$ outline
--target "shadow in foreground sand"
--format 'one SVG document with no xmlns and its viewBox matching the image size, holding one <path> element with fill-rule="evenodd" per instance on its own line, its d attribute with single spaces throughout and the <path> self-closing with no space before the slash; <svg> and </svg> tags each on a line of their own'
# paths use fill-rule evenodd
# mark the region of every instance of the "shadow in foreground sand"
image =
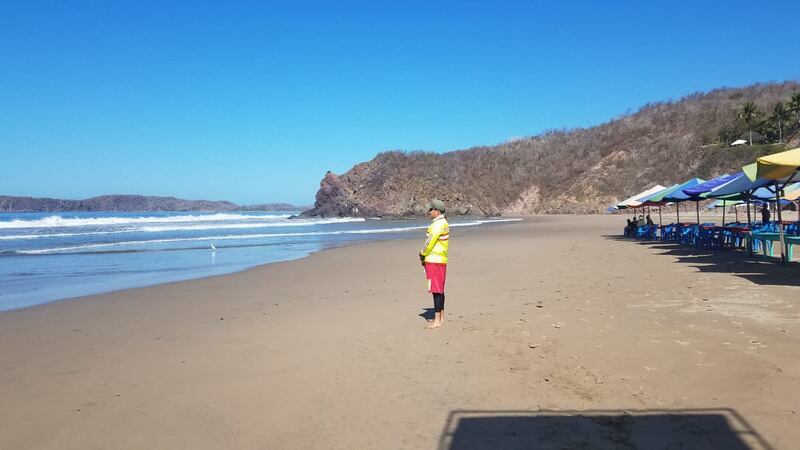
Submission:
<svg viewBox="0 0 800 450">
<path fill-rule="evenodd" d="M 771 446 L 733 409 L 717 409 L 647 410 L 575 410 L 505 411 L 456 410 L 450 413 L 440 440 L 439 450 L 502 450 L 533 449 L 540 450 L 573 449 L 596 450 L 670 450 L 674 449 L 733 450 L 772 450 Z"/>
<path fill-rule="evenodd" d="M 743 278 L 760 285 L 791 286 L 800 286 L 800 264 L 793 262 L 783 264 L 776 258 L 765 258 L 761 255 L 748 256 L 743 250 L 707 250 L 686 246 L 672 242 L 658 241 L 640 241 L 613 235 L 605 235 L 605 239 L 622 241 L 645 246 L 660 251 L 659 255 L 667 255 L 676 257 L 679 264 L 691 264 L 701 272 L 718 273 L 728 273 Z"/>
</svg>

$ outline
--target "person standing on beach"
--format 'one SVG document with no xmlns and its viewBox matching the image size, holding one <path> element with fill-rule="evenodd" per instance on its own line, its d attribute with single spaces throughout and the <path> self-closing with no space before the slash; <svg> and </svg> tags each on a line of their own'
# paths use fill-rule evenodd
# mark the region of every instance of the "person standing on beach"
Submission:
<svg viewBox="0 0 800 450">
<path fill-rule="evenodd" d="M 419 254 L 421 262 L 424 267 L 427 280 L 428 290 L 433 296 L 435 314 L 433 320 L 428 327 L 435 328 L 442 326 L 445 320 L 444 311 L 445 293 L 444 293 L 448 255 L 449 239 L 449 225 L 444 215 L 446 207 L 442 201 L 434 199 L 427 205 L 429 216 L 433 220 L 427 231 L 427 238 L 424 246 Z"/>
</svg>

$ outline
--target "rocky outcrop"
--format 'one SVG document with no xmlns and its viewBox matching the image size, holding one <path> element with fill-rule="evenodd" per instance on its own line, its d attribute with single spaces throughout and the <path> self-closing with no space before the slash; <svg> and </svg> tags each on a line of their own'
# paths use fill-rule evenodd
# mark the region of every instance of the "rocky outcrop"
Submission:
<svg viewBox="0 0 800 450">
<path fill-rule="evenodd" d="M 330 217 L 349 216 L 357 216 L 365 214 L 365 210 L 359 207 L 352 198 L 351 192 L 347 189 L 338 176 L 329 171 L 325 175 L 320 184 L 320 188 L 316 194 L 316 200 L 313 208 L 303 213 L 303 215 L 312 216 Z"/>
<path fill-rule="evenodd" d="M 638 111 L 592 128 L 547 132 L 538 136 L 510 141 L 493 147 L 480 147 L 446 153 L 392 151 L 381 153 L 370 161 L 358 164 L 344 174 L 338 175 L 328 172 L 321 182 L 314 207 L 302 214 L 309 216 L 351 216 L 406 217 L 425 215 L 425 203 L 432 198 L 439 198 L 447 204 L 449 215 L 522 215 L 546 213 L 584 213 L 601 212 L 618 201 L 655 184 L 670 185 L 696 176 L 706 178 L 737 170 L 758 156 L 787 148 L 780 145 L 745 146 L 726 148 L 724 136 L 737 127 L 736 113 L 745 102 L 752 101 L 762 110 L 769 110 L 776 101 L 785 100 L 800 89 L 800 83 L 760 84 L 744 88 L 715 90 L 706 94 L 694 94 L 680 100 L 646 105 Z"/>
</svg>

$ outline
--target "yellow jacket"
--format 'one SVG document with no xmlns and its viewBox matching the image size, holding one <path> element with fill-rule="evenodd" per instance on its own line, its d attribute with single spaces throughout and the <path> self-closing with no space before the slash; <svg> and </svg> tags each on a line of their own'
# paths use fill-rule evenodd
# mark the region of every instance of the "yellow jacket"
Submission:
<svg viewBox="0 0 800 450">
<path fill-rule="evenodd" d="M 438 215 L 427 229 L 427 239 L 424 248 L 419 254 L 424 257 L 424 262 L 446 264 L 448 259 L 449 229 L 449 224 L 443 215 Z"/>
</svg>

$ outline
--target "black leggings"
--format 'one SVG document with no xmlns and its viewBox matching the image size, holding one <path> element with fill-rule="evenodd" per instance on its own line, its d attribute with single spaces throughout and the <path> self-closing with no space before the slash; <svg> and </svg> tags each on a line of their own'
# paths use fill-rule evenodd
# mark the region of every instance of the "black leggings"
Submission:
<svg viewBox="0 0 800 450">
<path fill-rule="evenodd" d="M 435 312 L 442 312 L 444 308 L 445 298 L 445 297 L 444 293 L 433 293 L 434 307 Z"/>
</svg>

